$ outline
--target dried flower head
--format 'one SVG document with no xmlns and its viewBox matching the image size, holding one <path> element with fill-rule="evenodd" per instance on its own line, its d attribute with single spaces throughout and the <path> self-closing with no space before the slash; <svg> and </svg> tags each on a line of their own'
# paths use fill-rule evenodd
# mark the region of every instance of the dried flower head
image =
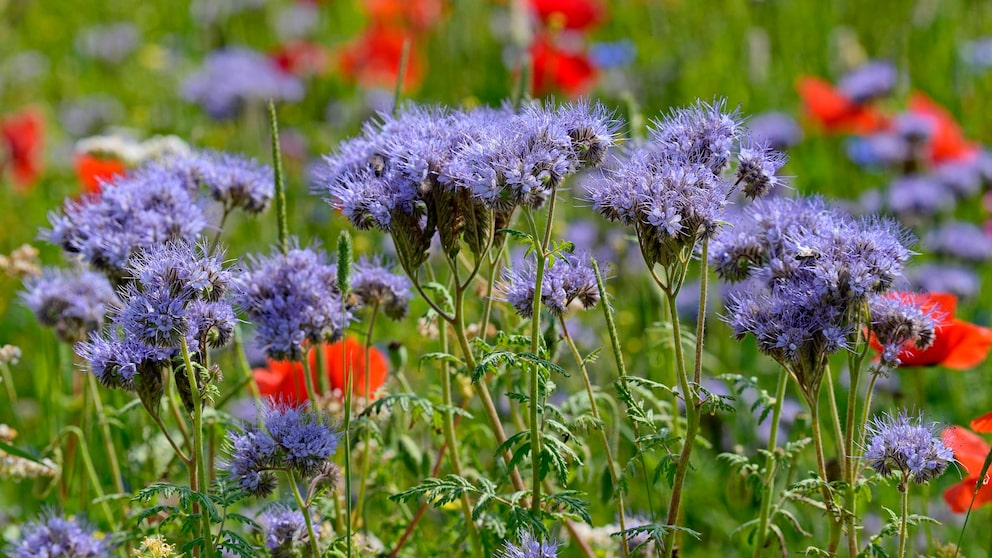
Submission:
<svg viewBox="0 0 992 558">
<path fill-rule="evenodd" d="M 34 247 L 28 244 L 24 244 L 12 252 L 9 256 L 0 254 L 0 268 L 4 273 L 13 278 L 23 279 L 40 275 L 42 270 L 38 262 L 39 251 Z"/>
<path fill-rule="evenodd" d="M 867 463 L 881 476 L 888 476 L 897 472 L 919 484 L 923 484 L 941 475 L 954 460 L 953 450 L 946 446 L 937 433 L 939 429 L 935 423 L 926 424 L 922 416 L 911 417 L 904 412 L 896 416 L 886 415 L 874 418 L 868 426 L 867 435 L 868 443 L 864 455 Z"/>
<path fill-rule="evenodd" d="M 137 558 L 172 558 L 177 556 L 175 545 L 169 544 L 163 536 L 159 535 L 151 535 L 143 539 L 137 549 L 132 550 L 132 557 Z"/>
</svg>

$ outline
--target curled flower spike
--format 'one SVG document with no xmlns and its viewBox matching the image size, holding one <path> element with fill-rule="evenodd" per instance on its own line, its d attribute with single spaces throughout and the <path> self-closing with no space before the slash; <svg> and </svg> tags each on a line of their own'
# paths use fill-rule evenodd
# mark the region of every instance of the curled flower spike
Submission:
<svg viewBox="0 0 992 558">
<path fill-rule="evenodd" d="M 542 284 L 542 302 L 549 311 L 557 317 L 563 316 L 573 302 L 577 301 L 584 310 L 595 306 L 599 300 L 599 293 L 588 253 L 566 254 L 557 258 L 547 267 Z M 508 301 L 521 316 L 528 318 L 533 312 L 534 289 L 536 282 L 536 271 L 533 266 L 529 265 L 520 270 L 512 268 L 504 269 L 504 282 L 502 289 Z"/>
<path fill-rule="evenodd" d="M 745 196 L 752 200 L 766 195 L 776 187 L 785 184 L 785 180 L 776 174 L 787 161 L 788 157 L 784 154 L 756 141 L 747 141 L 741 148 L 738 157 L 738 164 L 736 173 L 737 183 L 742 185 Z"/>
<path fill-rule="evenodd" d="M 867 462 L 880 476 L 888 476 L 897 472 L 919 484 L 923 484 L 943 473 L 950 463 L 954 462 L 954 453 L 936 434 L 935 424 L 924 424 L 922 416 L 914 417 L 902 413 L 897 416 L 888 416 L 876 417 L 868 426 L 867 434 L 868 444 L 863 455 Z"/>
</svg>

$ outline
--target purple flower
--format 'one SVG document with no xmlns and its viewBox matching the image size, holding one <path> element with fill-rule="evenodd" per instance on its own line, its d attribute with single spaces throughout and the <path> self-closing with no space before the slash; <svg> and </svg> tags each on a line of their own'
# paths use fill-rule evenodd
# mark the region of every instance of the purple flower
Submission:
<svg viewBox="0 0 992 558">
<path fill-rule="evenodd" d="M 974 270 L 966 267 L 943 264 L 929 264 L 907 269 L 907 277 L 914 289 L 926 292 L 944 292 L 953 294 L 961 298 L 969 298 L 974 296 L 978 293 L 980 286 L 980 280 Z"/>
<path fill-rule="evenodd" d="M 336 286 L 336 266 L 329 264 L 325 253 L 315 248 L 300 248 L 294 245 L 285 255 L 275 250 L 268 256 L 249 256 L 245 271 L 237 280 L 237 303 L 258 326 L 257 335 L 268 356 L 275 359 L 300 361 L 303 357 L 303 342 L 314 344 L 340 337 L 353 316 L 342 307 L 341 295 Z"/>
<path fill-rule="evenodd" d="M 85 29 L 78 34 L 75 41 L 77 50 L 82 54 L 90 58 L 111 64 L 119 64 L 129 55 L 133 52 L 140 43 L 140 32 L 134 24 L 129 22 L 122 22 L 113 24 L 93 26 Z"/>
<path fill-rule="evenodd" d="M 881 358 L 881 369 L 897 368 L 901 363 L 898 357 L 908 343 L 913 343 L 917 348 L 922 350 L 931 346 L 935 339 L 935 330 L 939 316 L 935 316 L 933 309 L 923 309 L 920 298 L 910 295 L 876 295 L 869 300 L 870 330 L 882 347 Z"/>
<path fill-rule="evenodd" d="M 953 193 L 931 177 L 922 175 L 909 175 L 893 180 L 886 193 L 886 206 L 903 220 L 910 220 L 931 217 L 936 214 L 953 209 L 955 202 Z"/>
<path fill-rule="evenodd" d="M 898 472 L 920 484 L 926 483 L 931 479 L 940 476 L 954 460 L 953 452 L 936 434 L 937 429 L 935 424 L 925 424 L 922 416 L 910 417 L 904 412 L 896 416 L 886 415 L 873 419 L 869 425 L 866 433 L 868 440 L 864 455 L 866 462 L 880 475 L 884 477 Z"/>
<path fill-rule="evenodd" d="M 896 133 L 888 132 L 881 132 L 869 135 L 851 138 L 847 143 L 847 153 L 849 158 L 858 165 L 864 167 L 900 167 L 912 159 L 914 153 L 911 144 L 903 137 Z"/>
<path fill-rule="evenodd" d="M 161 388 L 161 373 L 163 368 L 168 365 L 172 356 L 178 352 L 174 349 L 162 349 L 150 346 L 135 339 L 122 338 L 117 332 L 110 332 L 104 336 L 94 335 L 89 340 L 75 344 L 75 352 L 88 363 L 87 370 L 95 375 L 102 385 L 109 388 L 119 388 L 140 393 L 145 390 L 149 393 Z"/>
<path fill-rule="evenodd" d="M 741 118 L 737 110 L 727 111 L 726 99 L 718 99 L 711 103 L 700 101 L 690 107 L 676 109 L 662 120 L 655 123 L 651 130 L 651 150 L 659 154 L 659 159 L 677 160 L 684 159 L 693 163 L 704 164 L 714 175 L 724 171 L 731 161 L 734 144 L 742 135 Z"/>
<path fill-rule="evenodd" d="M 64 270 L 56 268 L 45 268 L 40 277 L 25 280 L 25 290 L 21 296 L 41 324 L 54 329 L 57 336 L 66 343 L 74 343 L 85 339 L 92 333 L 101 329 L 107 310 L 118 301 L 113 288 L 104 276 L 90 271 L 82 270 Z"/>
<path fill-rule="evenodd" d="M 850 71 L 839 80 L 837 87 L 842 94 L 856 103 L 862 104 L 877 98 L 886 96 L 892 92 L 899 77 L 896 68 L 890 63 L 886 61 L 870 61 Z"/>
<path fill-rule="evenodd" d="M 571 254 L 565 253 L 554 259 L 546 269 L 543 277 L 541 302 L 556 317 L 564 316 L 571 304 L 577 300 L 584 310 L 595 306 L 600 298 L 595 275 L 592 269 L 588 253 Z M 533 265 L 525 265 L 518 269 L 513 267 L 504 269 L 504 283 L 501 287 L 508 301 L 521 316 L 529 318 L 533 313 L 534 290 L 536 283 L 536 270 Z"/>
<path fill-rule="evenodd" d="M 206 151 L 196 154 L 193 164 L 198 181 L 208 186 L 212 198 L 223 205 L 226 210 L 238 208 L 252 214 L 259 214 L 267 209 L 274 195 L 274 180 L 272 168 L 251 159 L 228 153 Z"/>
<path fill-rule="evenodd" d="M 304 87 L 299 79 L 282 71 L 275 63 L 260 53 L 246 48 L 230 48 L 211 53 L 206 59 L 202 68 L 187 78 L 182 85 L 181 93 L 184 99 L 197 103 L 214 119 L 222 120 L 236 116 L 246 103 L 261 103 L 270 99 L 278 101 L 299 101 L 304 95 Z"/>
<path fill-rule="evenodd" d="M 21 538 L 9 547 L 7 551 L 14 558 L 62 557 L 67 558 L 101 558 L 110 556 L 109 543 L 104 539 L 96 537 L 92 528 L 78 520 L 61 517 L 53 511 L 48 511 L 35 520 L 23 526 Z"/>
<path fill-rule="evenodd" d="M 620 41 L 594 43 L 589 45 L 589 58 L 593 65 L 600 69 L 605 70 L 626 66 L 634 61 L 637 52 L 635 43 L 628 39 L 618 40 Z"/>
<path fill-rule="evenodd" d="M 122 279 L 127 262 L 133 254 L 157 244 L 178 240 L 193 242 L 207 225 L 204 214 L 183 178 L 160 164 L 149 164 L 104 185 L 101 195 L 77 201 L 70 200 L 66 202 L 61 212 L 50 214 L 51 230 L 47 232 L 47 238 L 68 253 L 75 255 L 117 280 Z"/>
<path fill-rule="evenodd" d="M 351 284 L 351 292 L 356 307 L 375 305 L 383 310 L 386 316 L 395 320 L 401 320 L 406 314 L 411 296 L 410 289 L 412 283 L 404 276 L 393 273 L 377 258 L 370 259 L 360 258 L 355 264 Z"/>
<path fill-rule="evenodd" d="M 280 504 L 276 504 L 266 509 L 259 517 L 259 521 L 265 540 L 266 548 L 272 556 L 293 556 L 295 548 L 303 543 L 307 539 L 308 534 L 303 513 Z"/>
<path fill-rule="evenodd" d="M 952 222 L 943 224 L 932 230 L 924 237 L 923 246 L 935 254 L 944 255 L 970 262 L 980 263 L 988 260 L 992 255 L 992 239 L 978 226 L 970 223 L 960 222 Z"/>
<path fill-rule="evenodd" d="M 747 141 L 742 144 L 738 157 L 738 164 L 736 172 L 737 183 L 743 185 L 743 193 L 751 200 L 764 196 L 777 187 L 784 184 L 785 180 L 776 174 L 787 161 L 787 155 L 774 150 L 764 144 L 753 141 Z"/>
<path fill-rule="evenodd" d="M 255 496 L 266 496 L 274 490 L 276 483 L 273 470 L 288 469 L 306 479 L 317 474 L 335 451 L 340 439 L 340 433 L 331 428 L 329 415 L 309 410 L 306 406 L 297 407 L 281 404 L 269 399 L 259 411 L 262 427 L 249 424 L 242 432 L 228 432 L 230 460 L 225 466 L 240 488 Z"/>
<path fill-rule="evenodd" d="M 496 558 L 556 558 L 558 549 L 558 542 L 552 541 L 543 542 L 537 539 L 529 532 L 521 530 L 518 536 L 520 543 L 517 545 L 507 539 L 504 543 L 504 547 L 497 552 Z"/>
<path fill-rule="evenodd" d="M 932 169 L 931 176 L 945 187 L 958 199 L 966 199 L 979 193 L 982 189 L 983 181 L 981 170 L 977 164 L 977 160 L 962 162 L 952 162 L 944 163 Z"/>
<path fill-rule="evenodd" d="M 771 148 L 777 150 L 783 150 L 799 143 L 802 139 L 802 130 L 795 118 L 786 113 L 776 112 L 767 112 L 747 119 L 746 125 L 751 136 L 756 142 L 763 142 Z"/>
</svg>

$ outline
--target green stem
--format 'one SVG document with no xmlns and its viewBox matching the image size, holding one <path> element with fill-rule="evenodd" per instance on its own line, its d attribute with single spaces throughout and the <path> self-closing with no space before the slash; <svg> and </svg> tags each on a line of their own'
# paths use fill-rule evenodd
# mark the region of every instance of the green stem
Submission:
<svg viewBox="0 0 992 558">
<path fill-rule="evenodd" d="M 344 422 L 343 426 L 345 447 L 345 495 L 345 517 L 347 554 L 348 558 L 352 556 L 352 510 L 351 493 L 352 489 L 351 468 L 351 434 L 350 430 L 351 424 L 353 379 L 353 372 L 348 365 L 348 356 L 346 350 L 342 350 L 342 368 L 345 374 L 344 415 Z"/>
<path fill-rule="evenodd" d="M 0 363 L 0 374 L 2 374 L 2 379 L 10 401 L 11 409 L 16 406 L 18 398 L 13 379 L 9 366 L 6 362 Z"/>
<path fill-rule="evenodd" d="M 902 494 L 901 499 L 901 516 L 899 536 L 900 538 L 898 557 L 903 558 L 905 555 L 908 536 L 909 496 L 909 475 L 904 473 L 900 488 Z"/>
<path fill-rule="evenodd" d="M 459 454 L 459 447 L 454 428 L 453 404 L 450 374 L 447 361 L 442 361 L 440 370 L 443 402 L 446 408 L 443 419 L 443 432 L 449 455 L 451 466 L 455 475 L 462 476 L 462 471 Z M 481 538 L 472 516 L 472 506 L 467 493 L 463 491 L 461 497 L 461 507 L 469 534 L 476 552 L 480 556 L 484 555 Z M 439 337 L 442 352 L 446 352 L 448 348 L 447 329 L 446 324 L 440 324 Z M 485 385 L 481 380 L 479 384 Z"/>
<path fill-rule="evenodd" d="M 372 306 L 366 337 L 364 348 L 364 359 L 365 364 L 364 377 L 364 389 L 366 405 L 371 401 L 370 384 L 370 366 L 372 342 L 374 327 L 379 307 L 377 299 Z M 364 436 L 364 451 L 362 457 L 359 491 L 356 514 L 359 518 L 363 517 L 362 513 L 366 492 L 367 479 L 371 460 L 370 452 L 371 430 L 365 427 Z"/>
<path fill-rule="evenodd" d="M 680 326 L 675 295 L 666 293 L 669 309 L 669 313 L 672 320 L 676 369 L 686 411 L 687 429 L 680 456 L 676 469 L 666 525 L 673 527 L 677 525 L 684 482 L 689 466 L 689 462 L 699 425 L 699 410 L 697 406 L 696 397 L 690 386 L 683 353 Z M 674 546 L 676 531 L 670 529 L 665 532 L 664 543 L 665 554 L 670 558 L 677 555 Z"/>
<path fill-rule="evenodd" d="M 235 357 L 235 363 L 238 370 L 245 379 L 248 389 L 257 408 L 261 408 L 261 395 L 258 387 L 254 380 L 250 365 L 245 352 L 240 325 L 236 324 L 234 329 L 233 346 Z"/>
<path fill-rule="evenodd" d="M 704 238 L 701 243 L 701 252 L 700 259 L 701 263 L 700 278 L 700 288 L 697 315 L 697 322 L 695 352 L 694 371 L 694 381 L 697 386 L 701 383 L 702 359 L 703 346 L 705 333 L 705 323 L 708 287 L 708 239 Z"/>
<path fill-rule="evenodd" d="M 89 388 L 93 399 L 98 422 L 104 439 L 104 444 L 117 492 L 121 494 L 125 492 L 119 463 L 111 432 L 102 403 L 95 376 L 89 373 L 86 373 Z"/>
<path fill-rule="evenodd" d="M 184 336 L 180 336 L 180 347 L 193 404 L 192 416 L 193 426 L 191 434 L 193 442 L 193 451 L 190 457 L 190 487 L 193 492 L 201 491 L 206 496 L 208 489 L 208 484 L 206 478 L 206 467 L 204 462 L 202 406 L 200 393 L 197 380 L 197 373 L 193 366 L 187 342 Z M 208 558 L 213 556 L 211 532 L 209 516 L 204 509 L 201 513 L 201 525 L 205 554 Z"/>
<path fill-rule="evenodd" d="M 615 491 L 619 486 L 619 477 L 607 433 L 599 412 L 591 382 L 583 359 L 568 330 L 564 317 L 559 317 L 559 322 L 562 329 L 562 334 L 582 374 L 593 417 L 596 421 L 603 445 L 609 473 Z M 627 530 L 622 492 L 617 491 L 617 509 L 620 532 Z M 621 536 L 622 556 L 627 556 L 630 552 L 627 536 L 624 532 Z"/>
<path fill-rule="evenodd" d="M 394 92 L 393 116 L 397 117 L 399 110 L 403 82 L 407 71 L 411 47 L 410 40 L 407 36 L 403 42 L 397 75 L 397 79 Z"/>
<path fill-rule="evenodd" d="M 289 231 L 286 204 L 285 187 L 283 177 L 281 150 L 279 143 L 279 134 L 278 121 L 274 103 L 271 99 L 268 104 L 272 138 L 272 157 L 274 176 L 276 212 L 278 227 L 278 236 L 280 249 L 283 254 L 287 254 L 289 249 L 288 230 Z"/>
<path fill-rule="evenodd" d="M 770 517 L 771 503 L 774 496 L 774 483 L 777 470 L 777 459 L 776 454 L 779 423 L 789 374 L 785 369 L 780 369 L 776 391 L 776 395 L 771 418 L 771 427 L 768 444 L 768 452 L 766 456 L 766 465 L 765 480 L 763 487 L 758 530 L 753 557 L 758 558 L 764 549 Z"/>
<path fill-rule="evenodd" d="M 316 392 L 314 386 L 313 373 L 309 358 L 310 351 L 314 348 L 311 347 L 304 350 L 302 361 L 302 365 L 304 373 L 304 381 L 310 405 L 312 411 L 317 412 L 319 408 Z M 322 350 L 321 346 L 317 344 L 317 350 L 318 352 Z"/>
<path fill-rule="evenodd" d="M 845 423 L 844 440 L 845 468 L 847 483 L 845 498 L 845 506 L 848 544 L 848 551 L 850 556 L 857 556 L 859 546 L 856 526 L 857 514 L 856 488 L 857 474 L 856 468 L 857 458 L 854 446 L 854 434 L 856 418 L 856 411 L 858 388 L 860 377 L 860 367 L 851 367 L 849 372 L 850 382 Z"/>
<path fill-rule="evenodd" d="M 830 555 L 834 554 L 839 535 L 835 505 L 829 484 L 829 479 L 827 471 L 823 448 L 822 433 L 820 427 L 819 404 L 819 389 L 812 393 L 804 395 L 810 408 L 812 434 L 819 475 L 822 483 L 821 488 L 827 513 L 830 530 Z"/>
<path fill-rule="evenodd" d="M 304 501 L 300 492 L 295 474 L 292 470 L 286 470 L 287 475 L 291 486 L 294 497 L 303 515 L 307 529 L 311 553 L 313 558 L 319 558 L 320 554 L 316 534 L 310 512 L 308 507 Z"/>
<path fill-rule="evenodd" d="M 83 430 L 76 426 L 72 425 L 68 425 L 63 428 L 59 438 L 68 434 L 73 434 L 77 439 L 81 456 L 88 475 L 93 486 L 102 509 L 107 518 L 109 525 L 113 528 L 113 532 L 120 532 L 120 527 L 108 504 L 98 476 L 91 457 Z"/>
</svg>

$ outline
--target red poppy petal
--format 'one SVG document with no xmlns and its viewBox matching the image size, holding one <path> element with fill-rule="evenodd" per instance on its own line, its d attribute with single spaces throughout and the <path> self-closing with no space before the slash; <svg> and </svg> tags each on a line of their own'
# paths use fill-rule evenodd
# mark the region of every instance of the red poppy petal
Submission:
<svg viewBox="0 0 992 558">
<path fill-rule="evenodd" d="M 559 18 L 564 28 L 569 29 L 584 29 L 599 23 L 603 16 L 603 9 L 601 5 L 590 0 L 530 0 L 530 5 L 544 26 L 555 24 Z"/>
<path fill-rule="evenodd" d="M 935 126 L 929 143 L 930 155 L 935 162 L 953 161 L 969 158 L 978 152 L 978 147 L 965 139 L 961 129 L 949 112 L 926 95 L 920 92 L 914 92 L 909 99 L 909 111 L 928 118 Z"/>
<path fill-rule="evenodd" d="M 364 344 L 352 337 L 348 337 L 343 341 L 324 346 L 330 382 L 333 389 L 346 390 L 346 377 L 344 366 L 348 367 L 352 372 L 352 393 L 361 396 L 365 395 L 365 388 L 366 370 L 368 370 L 369 391 L 374 395 L 383 384 L 388 374 L 388 364 L 385 356 L 375 347 L 370 348 L 369 361 L 369 367 L 365 366 Z M 342 361 L 347 355 L 347 365 Z"/>
<path fill-rule="evenodd" d="M 955 319 L 950 325 L 940 328 L 937 334 L 938 337 L 944 337 L 949 347 L 949 353 L 940 364 L 949 368 L 960 370 L 969 369 L 983 362 L 992 348 L 992 329 L 980 326 L 961 320 Z"/>
<path fill-rule="evenodd" d="M 977 508 L 987 503 L 992 502 L 992 486 L 988 485 L 983 485 L 976 496 L 974 492 L 978 479 L 975 477 L 970 477 L 950 487 L 944 492 L 943 497 L 953 513 L 965 513 L 972 505 Z M 974 497 L 974 504 L 971 503 Z"/>
<path fill-rule="evenodd" d="M 970 427 L 974 432 L 987 433 L 992 432 L 992 411 L 991 411 L 971 421 Z"/>
<path fill-rule="evenodd" d="M 947 447 L 951 448 L 957 461 L 969 474 L 976 475 L 981 470 L 990 448 L 983 439 L 972 432 L 960 426 L 953 426 L 944 429 L 941 436 L 944 443 Z"/>
</svg>

